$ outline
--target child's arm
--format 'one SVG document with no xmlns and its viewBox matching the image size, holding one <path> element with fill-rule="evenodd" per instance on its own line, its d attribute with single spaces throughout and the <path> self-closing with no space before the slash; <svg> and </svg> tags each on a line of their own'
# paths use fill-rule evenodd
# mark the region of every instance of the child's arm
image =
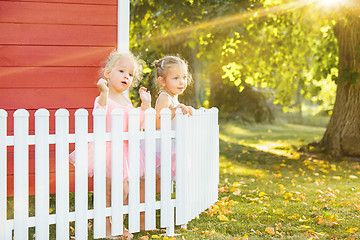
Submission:
<svg viewBox="0 0 360 240">
<path fill-rule="evenodd" d="M 98 87 L 100 94 L 98 100 L 98 104 L 101 106 L 105 107 L 107 105 L 107 101 L 109 89 L 107 85 L 107 81 L 105 79 L 101 78 L 100 78 L 97 83 L 97 87 Z"/>
<path fill-rule="evenodd" d="M 156 129 L 160 129 L 160 113 L 163 108 L 170 108 L 172 110 L 170 106 L 171 106 L 171 103 L 169 99 L 166 95 L 160 95 L 157 100 L 156 107 L 155 105 L 156 115 Z"/>
<path fill-rule="evenodd" d="M 163 108 L 169 108 L 171 111 L 171 119 L 174 119 L 176 113 L 176 109 L 181 108 L 182 112 L 184 115 L 188 114 L 191 116 L 193 113 L 193 108 L 190 106 L 185 106 L 184 104 L 180 104 L 178 105 L 174 108 L 171 107 L 171 103 L 169 99 L 166 95 L 159 96 L 157 103 L 155 107 L 156 113 L 156 129 L 160 129 L 160 113 Z"/>
<path fill-rule="evenodd" d="M 150 91 L 147 91 L 147 89 L 143 87 L 142 86 L 139 90 L 139 93 L 141 101 L 141 110 L 145 111 L 146 109 L 151 107 L 151 96 Z"/>
</svg>

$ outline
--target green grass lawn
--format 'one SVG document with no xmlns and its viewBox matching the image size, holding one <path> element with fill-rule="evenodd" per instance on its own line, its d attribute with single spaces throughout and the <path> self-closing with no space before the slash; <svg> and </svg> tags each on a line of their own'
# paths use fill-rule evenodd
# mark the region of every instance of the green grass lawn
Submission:
<svg viewBox="0 0 360 240">
<path fill-rule="evenodd" d="M 276 125 L 264 124 L 252 124 L 244 125 L 235 121 L 220 121 L 220 175 L 219 198 L 217 204 L 189 223 L 186 230 L 177 230 L 181 235 L 175 239 L 273 239 L 279 238 L 290 239 L 356 239 L 360 237 L 360 180 L 360 162 L 345 158 L 335 161 L 329 156 L 308 152 L 298 152 L 298 148 L 308 143 L 320 140 L 326 128 L 291 124 L 282 124 Z M 159 237 L 156 233 L 147 233 L 143 232 L 134 236 L 146 238 Z"/>
</svg>

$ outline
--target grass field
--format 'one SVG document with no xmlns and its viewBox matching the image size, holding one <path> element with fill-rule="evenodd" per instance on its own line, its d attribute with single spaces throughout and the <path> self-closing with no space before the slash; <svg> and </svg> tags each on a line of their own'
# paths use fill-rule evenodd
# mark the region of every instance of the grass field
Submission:
<svg viewBox="0 0 360 240">
<path fill-rule="evenodd" d="M 356 239 L 360 237 L 360 192 L 359 188 L 360 164 L 358 160 L 345 158 L 335 161 L 329 156 L 307 152 L 299 152 L 298 148 L 308 143 L 320 140 L 326 128 L 291 124 L 266 125 L 252 124 L 244 125 L 234 121 L 220 121 L 220 174 L 219 201 L 207 211 L 188 224 L 187 230 L 176 230 L 180 235 L 175 239 L 276 239 L 280 238 L 289 239 Z M 135 238 L 150 239 L 155 238 L 168 239 L 155 232 L 140 232 Z"/>
</svg>

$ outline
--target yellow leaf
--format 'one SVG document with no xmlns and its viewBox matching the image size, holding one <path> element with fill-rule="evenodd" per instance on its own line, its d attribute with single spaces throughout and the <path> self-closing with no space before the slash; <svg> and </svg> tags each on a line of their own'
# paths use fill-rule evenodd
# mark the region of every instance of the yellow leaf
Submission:
<svg viewBox="0 0 360 240">
<path fill-rule="evenodd" d="M 360 204 L 355 204 L 354 202 L 354 206 L 355 206 L 357 210 L 360 210 Z"/>
<path fill-rule="evenodd" d="M 298 228 L 303 229 L 310 229 L 311 227 L 310 226 L 302 225 Z"/>
<path fill-rule="evenodd" d="M 153 235 L 150 237 L 155 238 L 161 238 L 161 234 L 160 236 L 158 235 Z"/>
<path fill-rule="evenodd" d="M 354 175 L 350 175 L 349 178 L 353 180 L 358 179 L 358 177 Z"/>
<path fill-rule="evenodd" d="M 217 216 L 220 220 L 221 221 L 229 221 L 229 219 L 225 216 L 221 214 Z"/>
<path fill-rule="evenodd" d="M 283 215 L 283 210 L 281 209 L 277 209 L 272 211 L 274 212 L 272 213 L 279 215 Z"/>
<path fill-rule="evenodd" d="M 358 229 L 356 226 L 355 228 L 351 228 L 346 231 L 346 232 L 350 233 L 354 233 L 359 230 Z"/>
<path fill-rule="evenodd" d="M 341 178 L 341 176 L 333 176 L 332 179 L 336 180 L 340 180 Z"/>
<path fill-rule="evenodd" d="M 291 193 L 285 193 L 284 196 L 285 199 L 287 199 L 293 196 L 293 194 Z"/>
<path fill-rule="evenodd" d="M 259 195 L 260 197 L 268 195 L 264 192 L 260 192 Z"/>
<path fill-rule="evenodd" d="M 197 231 L 199 229 L 197 228 L 193 228 L 192 231 Z"/>
<path fill-rule="evenodd" d="M 266 227 L 265 232 L 266 232 L 272 235 L 275 234 L 274 228 Z"/>
<path fill-rule="evenodd" d="M 234 184 L 233 182 L 233 187 L 236 188 L 241 186 L 241 183 L 237 182 L 235 182 Z"/>
</svg>

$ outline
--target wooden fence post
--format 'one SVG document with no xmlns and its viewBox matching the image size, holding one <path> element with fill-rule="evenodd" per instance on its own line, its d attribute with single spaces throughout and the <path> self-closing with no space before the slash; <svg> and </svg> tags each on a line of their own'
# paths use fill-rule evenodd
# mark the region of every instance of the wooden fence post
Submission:
<svg viewBox="0 0 360 240">
<path fill-rule="evenodd" d="M 19 109 L 14 112 L 14 240 L 22 240 L 28 238 L 28 214 L 29 206 L 28 208 L 29 200 L 29 165 L 28 158 L 29 154 L 28 149 L 29 115 L 28 111 L 24 109 Z"/>
<path fill-rule="evenodd" d="M 64 109 L 58 109 L 55 114 L 55 129 L 56 165 L 56 239 L 69 239 L 69 114 L 68 110 Z"/>
<path fill-rule="evenodd" d="M 123 113 L 121 109 L 115 109 L 112 113 L 112 118 L 111 135 L 112 139 L 111 148 L 111 177 L 111 207 L 112 225 L 111 234 L 114 236 L 123 234 L 123 171 L 123 142 L 124 137 L 123 128 Z"/>
<path fill-rule="evenodd" d="M 78 109 L 75 113 L 75 240 L 86 240 L 88 233 L 88 216 L 87 218 L 88 210 L 88 114 L 87 110 L 83 109 Z"/>
<path fill-rule="evenodd" d="M 2 169 L 0 172 L 0 227 L 0 236 L 7 236 L 7 226 L 6 228 L 7 222 L 7 146 L 6 142 L 7 130 L 7 113 L 4 109 L 0 109 L 0 169 Z"/>
<path fill-rule="evenodd" d="M 106 216 L 105 212 L 106 206 L 106 146 L 105 136 L 106 130 L 106 113 L 105 109 L 96 109 L 93 113 L 94 119 L 93 117 L 94 141 L 94 163 L 93 167 L 94 171 L 94 225 L 94 238 L 102 238 L 106 236 Z"/>
<path fill-rule="evenodd" d="M 156 112 L 154 108 L 150 108 L 145 111 L 145 157 L 145 219 L 145 230 L 151 230 L 156 228 L 156 210 L 155 206 L 156 202 L 156 139 L 155 118 Z"/>
<path fill-rule="evenodd" d="M 139 114 L 139 109 L 131 109 L 128 114 L 128 133 L 129 138 L 128 142 L 129 146 L 129 194 L 128 203 L 129 215 L 129 231 L 131 233 L 140 231 L 140 169 L 140 152 L 139 131 L 140 127 Z"/>
<path fill-rule="evenodd" d="M 49 133 L 49 111 L 45 109 L 38 109 L 35 113 L 35 218 L 36 225 L 35 228 L 36 239 L 39 240 L 43 239 L 45 240 L 49 238 L 49 206 L 50 208 L 49 199 Z"/>
</svg>

